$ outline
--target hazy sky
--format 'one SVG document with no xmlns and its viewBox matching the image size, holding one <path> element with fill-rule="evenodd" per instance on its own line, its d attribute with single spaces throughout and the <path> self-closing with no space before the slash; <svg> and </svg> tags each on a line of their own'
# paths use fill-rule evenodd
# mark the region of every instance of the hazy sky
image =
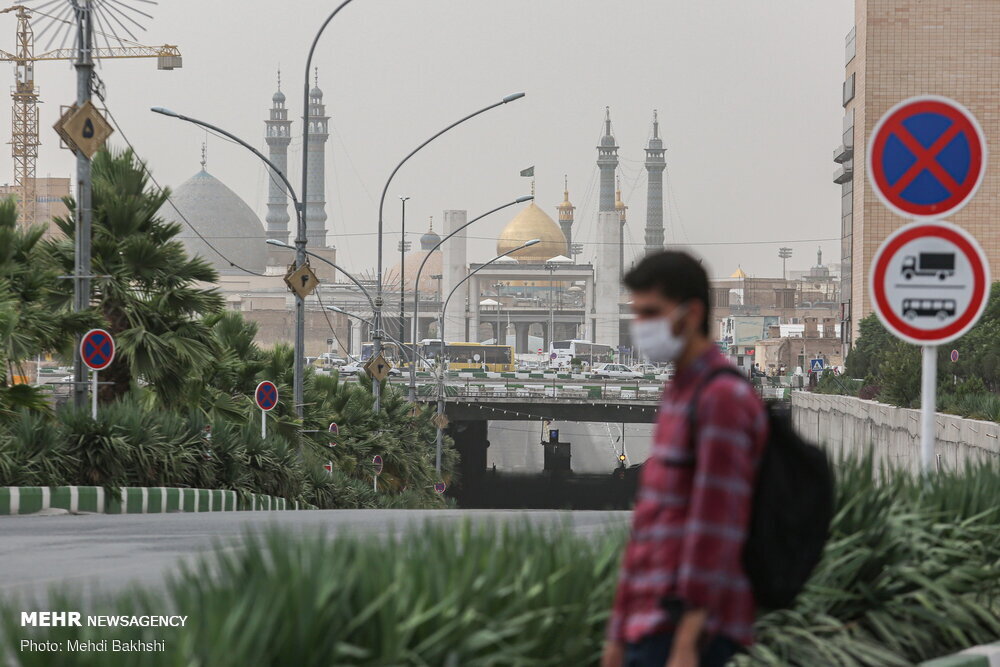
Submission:
<svg viewBox="0 0 1000 667">
<path fill-rule="evenodd" d="M 524 90 L 528 97 L 472 120 L 422 151 L 396 176 L 387 203 L 387 267 L 396 262 L 400 195 L 408 195 L 407 228 L 421 234 L 432 214 L 437 228 L 443 209 L 467 209 L 471 217 L 529 191 L 530 181 L 518 177 L 519 169 L 536 165 L 537 203 L 554 217 L 566 173 L 577 213 L 574 239 L 585 243 L 584 261 L 596 253 L 596 151 L 605 105 L 610 106 L 621 162 L 622 186 L 629 213 L 626 254 L 642 251 L 646 193 L 643 149 L 650 134 L 652 109 L 658 109 L 667 150 L 667 240 L 692 245 L 706 257 L 715 275 L 729 274 L 740 263 L 751 276 L 779 274 L 778 245 L 795 248 L 789 269 L 811 266 L 820 245 L 827 261 L 839 261 L 839 187 L 832 184 L 832 154 L 841 132 L 844 37 L 853 22 L 853 1 L 794 0 L 355 0 L 329 27 L 314 58 L 332 127 L 327 150 L 327 223 L 344 266 L 363 272 L 373 266 L 378 195 L 391 169 L 410 150 L 446 124 L 509 93 Z M 161 0 L 141 40 L 148 44 L 178 44 L 184 56 L 184 69 L 161 72 L 148 60 L 109 60 L 98 72 L 107 85 L 109 107 L 161 183 L 175 187 L 198 171 L 203 130 L 148 112 L 157 104 L 222 126 L 264 149 L 264 127 L 279 65 L 296 136 L 289 151 L 293 183 L 298 183 L 302 76 L 309 42 L 334 1 Z M 73 160 L 51 130 L 60 105 L 74 101 L 73 71 L 69 63 L 43 62 L 35 70 L 42 100 L 39 175 L 72 176 Z M 267 176 L 261 164 L 245 150 L 210 136 L 207 169 L 238 193 L 264 219 Z M 509 209 L 470 228 L 470 261 L 494 257 L 495 237 L 516 211 Z M 15 18 L 4 15 L 2 48 L 13 50 Z M 9 104 L 0 111 L 0 126 L 9 127 Z"/>
</svg>

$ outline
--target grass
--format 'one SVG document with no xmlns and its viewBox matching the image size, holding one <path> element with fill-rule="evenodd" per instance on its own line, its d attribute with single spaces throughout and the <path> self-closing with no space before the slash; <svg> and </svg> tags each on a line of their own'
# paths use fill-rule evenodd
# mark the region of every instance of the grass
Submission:
<svg viewBox="0 0 1000 667">
<path fill-rule="evenodd" d="M 164 591 L 140 590 L 87 602 L 73 593 L 50 599 L 47 609 L 100 609 L 112 614 L 187 614 L 190 620 L 184 629 L 20 628 L 18 611 L 39 608 L 11 600 L 0 604 L 0 646 L 12 647 L 24 636 L 58 642 L 70 638 L 155 638 L 167 640 L 166 653 L 63 655 L 15 653 L 4 657 L 19 665 L 297 665 L 593 665 L 597 661 L 616 579 L 625 530 L 584 538 L 559 525 L 431 523 L 392 538 L 274 533 L 246 538 L 246 549 L 216 551 L 175 574 Z M 1000 493 L 1000 464 L 987 462 L 925 480 L 883 469 L 874 469 L 869 459 L 839 465 L 838 510 L 824 559 L 794 609 L 771 613 L 757 620 L 759 643 L 738 664 L 878 666 L 906 665 L 1000 638 L 1000 511 L 995 506 Z"/>
</svg>

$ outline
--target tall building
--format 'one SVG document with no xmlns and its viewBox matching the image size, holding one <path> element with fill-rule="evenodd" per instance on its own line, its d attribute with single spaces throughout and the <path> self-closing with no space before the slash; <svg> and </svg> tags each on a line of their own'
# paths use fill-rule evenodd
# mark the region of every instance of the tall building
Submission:
<svg viewBox="0 0 1000 667">
<path fill-rule="evenodd" d="M 310 100 L 308 112 L 309 122 L 308 162 L 309 168 L 306 213 L 307 241 L 311 248 L 324 248 L 328 245 L 326 241 L 325 182 L 325 145 L 329 137 L 328 128 L 329 117 L 325 113 L 325 107 L 323 103 L 323 93 L 318 86 L 318 71 L 315 84 L 309 95 Z"/>
<path fill-rule="evenodd" d="M 618 164 L 618 147 L 612 132 L 609 108 L 606 107 L 606 115 L 604 123 L 604 134 L 599 141 L 597 165 L 600 171 L 599 194 L 599 212 L 610 212 L 615 210 L 615 177 Z"/>
<path fill-rule="evenodd" d="M 278 90 L 273 94 L 269 118 L 266 122 L 266 141 L 268 148 L 268 158 L 288 178 L 288 147 L 291 140 L 291 124 L 285 104 L 286 99 L 280 88 L 280 69 L 278 75 Z M 267 212 L 266 216 L 267 236 L 289 243 L 289 230 L 288 195 L 284 182 L 273 173 L 269 173 Z"/>
<path fill-rule="evenodd" d="M 846 348 L 857 338 L 859 321 L 872 311 L 866 282 L 873 255 L 887 236 L 907 221 L 886 209 L 870 188 L 865 171 L 866 142 L 878 120 L 890 107 L 909 97 L 925 94 L 944 95 L 966 106 L 979 120 L 991 150 L 985 176 L 977 197 L 949 220 L 973 234 L 986 251 L 994 276 L 1000 276 L 1000 233 L 996 232 L 1000 214 L 1000 157 L 1000 2 L 955 2 L 951 0 L 855 0 L 855 25 L 846 36 L 843 136 L 833 158 L 838 165 L 833 179 L 842 189 L 842 286 L 842 339 Z"/>
<path fill-rule="evenodd" d="M 565 255 L 573 259 L 574 255 L 572 240 L 572 228 L 574 221 L 574 217 L 575 207 L 570 203 L 568 193 L 568 179 L 564 177 L 564 201 L 557 206 L 559 225 L 566 240 L 567 249 Z"/>
<path fill-rule="evenodd" d="M 645 150 L 646 156 L 645 167 L 648 175 L 645 238 L 645 253 L 649 254 L 663 249 L 664 245 L 663 208 L 663 173 L 665 169 L 665 152 L 662 140 L 659 136 L 659 127 L 657 113 L 654 109 L 653 120 L 653 133 Z"/>
</svg>

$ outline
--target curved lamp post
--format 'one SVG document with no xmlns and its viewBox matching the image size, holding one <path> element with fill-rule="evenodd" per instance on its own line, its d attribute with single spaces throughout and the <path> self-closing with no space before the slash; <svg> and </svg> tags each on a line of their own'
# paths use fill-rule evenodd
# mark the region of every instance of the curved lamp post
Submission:
<svg viewBox="0 0 1000 667">
<path fill-rule="evenodd" d="M 441 462 L 443 442 L 443 429 L 440 424 L 445 411 L 444 405 L 445 401 L 444 390 L 444 365 L 445 357 L 444 318 L 448 303 L 458 288 L 479 271 L 500 259 L 517 251 L 540 243 L 540 239 L 532 239 L 521 245 L 497 256 L 473 270 L 453 287 L 443 302 L 439 315 L 439 324 L 440 350 L 438 360 L 438 379 L 437 412 L 439 416 L 436 434 L 436 471 L 440 476 L 441 470 Z"/>
<path fill-rule="evenodd" d="M 377 233 L 377 285 L 373 318 L 375 327 L 372 338 L 373 346 L 373 354 L 377 355 L 381 351 L 383 290 L 383 208 L 389 187 L 393 179 L 403 165 L 418 152 L 430 143 L 453 128 L 487 111 L 525 97 L 525 93 L 519 92 L 504 97 L 499 101 L 486 106 L 454 122 L 442 129 L 420 144 L 402 159 L 391 172 L 383 188 L 379 203 Z M 381 401 L 380 390 L 375 393 L 376 410 L 380 409 Z"/>
<path fill-rule="evenodd" d="M 370 305 L 374 308 L 374 303 L 372 297 L 363 284 L 359 281 L 351 274 L 337 264 L 321 256 L 310 251 L 305 251 L 305 254 L 311 257 L 327 264 L 344 275 L 355 285 L 359 288 L 368 300 Z M 293 246 L 276 239 L 267 239 L 266 244 L 274 246 L 289 249 L 294 249 Z"/>
<path fill-rule="evenodd" d="M 293 202 L 298 229 L 304 230 L 304 209 L 294 189 L 284 173 L 270 160 L 254 147 L 230 132 L 208 122 L 186 116 L 162 107 L 151 107 L 152 112 L 185 121 L 214 131 L 232 140 L 247 149 L 267 165 L 270 170 L 283 182 Z M 304 299 L 297 294 L 295 296 L 296 312 L 296 333 L 294 345 L 293 401 L 296 415 L 301 418 L 303 414 L 304 402 L 303 389 L 304 367 Z M 302 259 L 296 258 L 296 268 L 300 267 L 304 260 L 304 241 L 300 249 L 284 244 L 279 244 L 285 247 L 303 251 Z"/>
<path fill-rule="evenodd" d="M 479 220 L 491 214 L 513 205 L 533 200 L 534 195 L 520 197 L 512 201 L 497 207 L 472 219 L 440 239 L 425 255 L 419 267 L 414 280 L 413 297 L 414 306 L 413 313 L 411 347 L 411 358 L 409 392 L 408 400 L 413 403 L 416 399 L 416 387 L 415 362 L 417 341 L 418 331 L 419 305 L 419 285 L 422 272 L 428 260 L 434 251 L 440 248 L 443 243 Z"/>
</svg>

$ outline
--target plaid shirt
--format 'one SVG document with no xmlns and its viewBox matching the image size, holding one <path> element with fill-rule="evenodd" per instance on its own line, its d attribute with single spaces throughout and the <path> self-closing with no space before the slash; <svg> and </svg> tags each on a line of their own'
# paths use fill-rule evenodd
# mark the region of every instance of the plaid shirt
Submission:
<svg viewBox="0 0 1000 667">
<path fill-rule="evenodd" d="M 651 453 L 642 468 L 631 528 L 607 636 L 614 641 L 635 642 L 647 636 L 672 630 L 674 621 L 663 607 L 665 599 L 680 602 L 684 607 L 708 610 L 705 635 L 721 635 L 747 646 L 752 643 L 755 606 L 750 586 L 740 560 L 747 529 L 756 470 L 767 434 L 766 411 L 748 383 L 729 375 L 718 376 L 702 390 L 697 411 L 697 432 L 693 451 L 689 425 L 689 404 L 710 370 L 729 363 L 714 345 L 665 388 Z"/>
</svg>

